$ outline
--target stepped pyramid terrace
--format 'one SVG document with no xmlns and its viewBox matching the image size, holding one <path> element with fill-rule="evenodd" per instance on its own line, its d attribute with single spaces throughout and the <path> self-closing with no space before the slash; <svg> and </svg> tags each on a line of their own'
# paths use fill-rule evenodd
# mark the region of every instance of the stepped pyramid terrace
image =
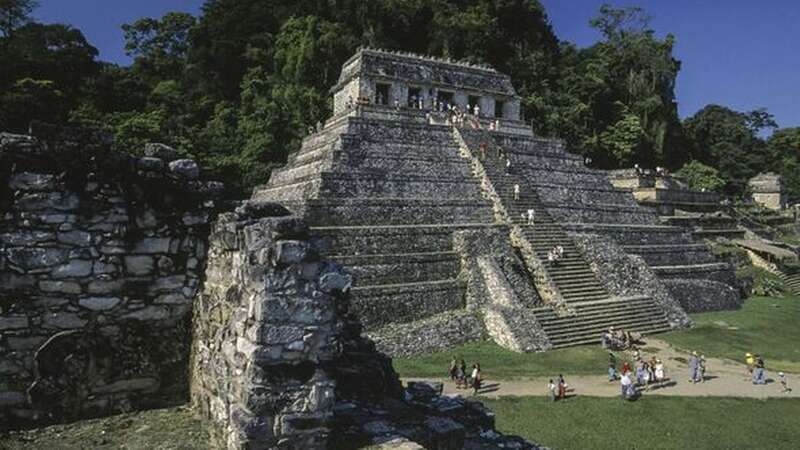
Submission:
<svg viewBox="0 0 800 450">
<path fill-rule="evenodd" d="M 737 308 L 742 302 L 731 265 L 717 259 L 687 228 L 661 223 L 657 210 L 638 203 L 631 189 L 615 187 L 608 172 L 585 167 L 582 157 L 569 153 L 563 141 L 538 137 L 520 118 L 520 101 L 509 77 L 487 67 L 377 49 L 361 49 L 344 64 L 338 84 L 332 88 L 334 112 L 321 128 L 306 138 L 299 150 L 289 156 L 286 166 L 274 171 L 268 183 L 255 189 L 252 200 L 278 202 L 305 219 L 328 259 L 339 263 L 355 277 L 351 304 L 367 332 L 384 352 L 399 355 L 442 349 L 487 336 L 503 346 L 518 351 L 532 351 L 599 342 L 601 332 L 611 326 L 648 335 L 690 325 L 686 312 Z M 548 252 L 560 245 L 565 255 L 556 265 L 548 261 Z M 456 119 L 450 108 L 470 113 Z M 533 209 L 533 224 L 524 216 Z"/>
</svg>

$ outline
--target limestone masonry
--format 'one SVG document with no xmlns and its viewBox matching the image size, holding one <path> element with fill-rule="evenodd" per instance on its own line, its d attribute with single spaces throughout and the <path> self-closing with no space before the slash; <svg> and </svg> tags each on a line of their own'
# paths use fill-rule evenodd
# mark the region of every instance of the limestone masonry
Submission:
<svg viewBox="0 0 800 450">
<path fill-rule="evenodd" d="M 685 228 L 661 224 L 656 210 L 639 204 L 629 188 L 615 188 L 608 173 L 586 167 L 580 157 L 566 152 L 562 141 L 536 137 L 520 119 L 519 100 L 508 77 L 488 68 L 387 51 L 362 49 L 344 64 L 339 83 L 333 88 L 334 114 L 321 129 L 306 138 L 300 150 L 291 155 L 286 166 L 274 171 L 268 183 L 255 190 L 253 200 L 278 202 L 307 221 L 326 258 L 340 263 L 353 275 L 352 308 L 381 349 L 395 356 L 439 349 L 487 336 L 514 350 L 532 351 L 597 341 L 601 331 L 610 325 L 651 334 L 690 324 L 684 311 L 735 308 L 742 302 L 732 267 L 716 258 Z M 613 282 L 627 266 L 648 282 L 622 287 Z M 556 266 L 547 263 L 546 253 L 557 244 L 565 248 L 565 259 Z M 453 106 L 471 113 L 464 123 L 454 126 L 447 110 Z M 522 217 L 529 208 L 535 210 L 535 225 L 528 225 Z M 624 264 L 607 264 L 601 259 L 610 251 Z M 482 246 L 488 249 L 478 256 L 469 249 Z M 520 186 L 519 199 L 514 198 L 513 185 Z"/>
<path fill-rule="evenodd" d="M 171 148 L 150 145 L 141 158 L 110 152 L 102 142 L 60 140 L 49 145 L 26 136 L 0 134 L 0 371 L 0 424 L 7 425 L 69 420 L 185 402 L 188 395 L 188 364 L 190 348 L 192 302 L 200 284 L 205 266 L 207 230 L 215 194 L 221 191 L 220 184 L 200 181 L 196 162 L 180 158 Z"/>
</svg>

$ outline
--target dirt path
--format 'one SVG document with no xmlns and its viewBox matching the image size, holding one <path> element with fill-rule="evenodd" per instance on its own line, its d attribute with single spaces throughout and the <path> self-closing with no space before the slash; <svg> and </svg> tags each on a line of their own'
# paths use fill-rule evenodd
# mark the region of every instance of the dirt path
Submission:
<svg viewBox="0 0 800 450">
<path fill-rule="evenodd" d="M 688 355 L 677 351 L 665 342 L 649 338 L 647 349 L 657 349 L 656 356 L 664 362 L 668 379 L 662 387 L 644 391 L 642 395 L 707 396 L 765 398 L 775 397 L 786 398 L 800 398 L 800 388 L 784 394 L 776 371 L 767 370 L 768 385 L 753 385 L 749 378 L 745 378 L 746 370 L 745 365 L 727 359 L 707 358 L 706 382 L 700 383 L 690 383 L 686 361 Z M 546 395 L 549 378 L 538 378 L 498 381 L 486 379 L 479 395 L 492 398 L 503 396 L 531 396 Z M 579 395 L 609 397 L 620 395 L 619 381 L 609 382 L 607 375 L 587 376 L 571 376 L 565 372 L 565 378 L 569 386 L 568 395 Z M 471 390 L 456 389 L 454 384 L 448 379 L 439 379 L 445 382 L 445 394 L 471 394 Z M 789 374 L 788 383 L 790 388 L 798 386 L 797 376 Z M 420 379 L 408 378 L 403 381 L 416 381 Z M 652 354 L 641 355 L 649 359 Z"/>
</svg>

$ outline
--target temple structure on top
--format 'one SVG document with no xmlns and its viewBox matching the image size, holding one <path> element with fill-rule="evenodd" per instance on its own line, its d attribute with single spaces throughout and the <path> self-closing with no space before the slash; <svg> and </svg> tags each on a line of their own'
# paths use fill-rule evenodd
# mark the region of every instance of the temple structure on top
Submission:
<svg viewBox="0 0 800 450">
<path fill-rule="evenodd" d="M 334 100 L 334 116 L 353 114 L 356 105 L 368 104 L 397 109 L 401 108 L 410 110 L 443 112 L 452 106 L 462 111 L 468 111 L 485 123 L 498 120 L 505 131 L 531 135 L 530 127 L 525 127 L 521 119 L 520 98 L 512 85 L 510 77 L 486 66 L 450 61 L 401 52 L 362 48 L 344 64 L 338 83 L 331 90 Z"/>
<path fill-rule="evenodd" d="M 686 312 L 734 308 L 742 302 L 732 266 L 715 258 L 702 241 L 684 227 L 663 224 L 655 208 L 638 204 L 631 187 L 614 187 L 607 172 L 586 167 L 582 157 L 567 152 L 563 140 L 537 137 L 521 118 L 520 100 L 509 77 L 487 67 L 385 50 L 361 49 L 344 64 L 337 86 L 332 87 L 334 115 L 304 139 L 301 149 L 289 155 L 287 165 L 272 172 L 269 182 L 255 189 L 252 200 L 278 202 L 307 221 L 326 259 L 343 265 L 355 278 L 349 304 L 371 338 L 387 353 L 399 355 L 439 350 L 488 336 L 506 348 L 528 351 L 599 342 L 601 333 L 611 326 L 648 335 L 690 324 Z M 560 250 L 560 258 L 550 258 L 554 250 Z"/>
</svg>

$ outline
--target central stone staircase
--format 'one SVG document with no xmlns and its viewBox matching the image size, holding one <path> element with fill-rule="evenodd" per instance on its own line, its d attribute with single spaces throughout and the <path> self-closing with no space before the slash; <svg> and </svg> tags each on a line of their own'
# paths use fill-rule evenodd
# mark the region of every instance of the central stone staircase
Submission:
<svg viewBox="0 0 800 450">
<path fill-rule="evenodd" d="M 490 186 L 509 222 L 517 227 L 544 268 L 570 311 L 565 313 L 550 306 L 535 308 L 534 313 L 554 348 L 586 344 L 598 343 L 602 332 L 613 326 L 617 328 L 644 334 L 651 334 L 670 330 L 671 326 L 663 309 L 649 297 L 611 298 L 570 237 L 548 212 L 536 191 L 518 173 L 513 163 L 508 169 L 505 165 L 505 157 L 510 157 L 506 150 L 494 143 L 488 134 L 479 130 L 455 129 L 454 132 L 464 145 L 474 164 L 479 164 L 485 176 L 484 187 Z M 547 255 L 556 245 L 564 248 L 564 257 L 556 264 L 549 263 Z M 528 208 L 535 211 L 534 225 L 528 225 L 526 216 Z M 519 197 L 515 198 L 514 185 L 520 186 Z"/>
</svg>

